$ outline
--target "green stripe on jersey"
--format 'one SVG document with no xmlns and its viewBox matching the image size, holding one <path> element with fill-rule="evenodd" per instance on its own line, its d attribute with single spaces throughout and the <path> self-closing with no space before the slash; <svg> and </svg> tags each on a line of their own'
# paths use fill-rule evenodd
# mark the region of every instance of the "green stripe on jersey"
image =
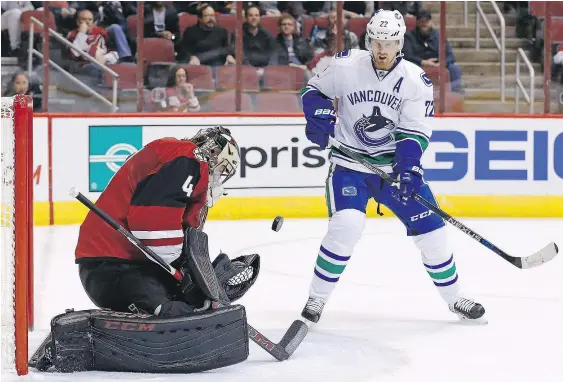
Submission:
<svg viewBox="0 0 563 382">
<path fill-rule="evenodd" d="M 421 147 L 423 152 L 425 151 L 428 146 L 429 142 L 424 136 L 414 134 L 410 134 L 402 132 L 396 132 L 395 134 L 395 138 L 396 142 L 399 142 L 403 140 L 410 139 L 415 140 L 419 143 Z"/>
</svg>

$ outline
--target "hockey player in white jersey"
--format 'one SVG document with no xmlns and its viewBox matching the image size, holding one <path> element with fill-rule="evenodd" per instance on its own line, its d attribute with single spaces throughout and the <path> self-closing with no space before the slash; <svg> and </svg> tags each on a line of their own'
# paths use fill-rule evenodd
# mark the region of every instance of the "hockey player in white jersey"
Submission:
<svg viewBox="0 0 563 382">
<path fill-rule="evenodd" d="M 328 231 L 321 244 L 316 262 L 308 300 L 302 312 L 303 318 L 317 323 L 328 299 L 345 268 L 364 229 L 367 202 L 371 198 L 389 208 L 404 224 L 407 232 L 421 253 L 424 267 L 451 311 L 458 315 L 460 319 L 478 323 L 486 323 L 484 306 L 461 294 L 454 257 L 448 246 L 444 221 L 410 197 L 415 193 L 436 204 L 433 194 L 424 180 L 420 159 L 429 142 L 432 131 L 431 123 L 434 112 L 433 84 L 421 68 L 403 59 L 401 53 L 406 29 L 402 15 L 397 11 L 379 10 L 367 25 L 366 45 L 369 51 L 346 50 L 335 55 L 327 69 L 313 77 L 302 92 L 303 108 L 306 119 L 306 134 L 309 140 L 323 148 L 329 147 L 329 137 L 333 137 L 347 148 L 360 154 L 371 163 L 380 167 L 399 182 L 398 187 L 390 185 L 335 147 L 331 148 L 330 157 L 331 165 L 326 184 L 326 199 L 330 217 Z"/>
</svg>

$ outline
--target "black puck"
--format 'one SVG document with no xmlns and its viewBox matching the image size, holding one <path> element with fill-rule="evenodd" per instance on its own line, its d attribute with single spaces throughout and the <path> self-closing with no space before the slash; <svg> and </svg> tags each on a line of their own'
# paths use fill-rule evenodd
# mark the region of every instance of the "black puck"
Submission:
<svg viewBox="0 0 563 382">
<path fill-rule="evenodd" d="M 285 219 L 281 216 L 277 216 L 274 220 L 272 224 L 272 230 L 278 232 L 281 228 L 283 224 L 284 220 Z"/>
</svg>

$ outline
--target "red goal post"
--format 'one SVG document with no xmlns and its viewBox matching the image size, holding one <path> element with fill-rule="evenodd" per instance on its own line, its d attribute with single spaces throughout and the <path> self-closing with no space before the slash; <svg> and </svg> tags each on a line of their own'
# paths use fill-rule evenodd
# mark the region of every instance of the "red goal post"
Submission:
<svg viewBox="0 0 563 382">
<path fill-rule="evenodd" d="M 0 217 L 2 264 L 2 321 L 1 325 L 2 345 L 2 372 L 14 370 L 20 375 L 28 373 L 28 331 L 33 325 L 33 105 L 31 96 L 17 95 L 13 97 L 2 97 L 1 109 L 2 129 L 0 135 L 2 180 L 0 189 L 1 203 Z"/>
</svg>

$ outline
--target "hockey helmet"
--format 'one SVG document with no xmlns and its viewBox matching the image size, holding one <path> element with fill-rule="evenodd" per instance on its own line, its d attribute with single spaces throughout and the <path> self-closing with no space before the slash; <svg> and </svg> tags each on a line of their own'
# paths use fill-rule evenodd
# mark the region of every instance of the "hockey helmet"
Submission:
<svg viewBox="0 0 563 382">
<path fill-rule="evenodd" d="M 209 166 L 208 206 L 210 207 L 224 194 L 223 186 L 228 180 L 234 176 L 240 162 L 240 151 L 238 145 L 232 136 L 229 130 L 220 125 L 211 128 L 199 130 L 196 135 L 189 140 L 199 147 L 195 154 L 201 156 L 203 160 L 207 161 Z"/>
<path fill-rule="evenodd" d="M 378 10 L 371 19 L 367 25 L 366 30 L 365 44 L 367 49 L 373 54 L 371 44 L 372 40 L 377 40 L 398 41 L 397 52 L 401 51 L 404 45 L 404 36 L 406 32 L 406 26 L 402 14 L 398 11 L 382 10 Z"/>
</svg>

